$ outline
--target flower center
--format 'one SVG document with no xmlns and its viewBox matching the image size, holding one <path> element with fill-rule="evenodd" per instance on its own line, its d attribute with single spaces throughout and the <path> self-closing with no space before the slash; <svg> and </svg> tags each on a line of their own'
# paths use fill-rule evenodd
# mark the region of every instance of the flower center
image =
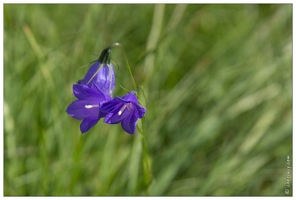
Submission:
<svg viewBox="0 0 296 200">
<path fill-rule="evenodd" d="M 121 108 L 118 113 L 118 116 L 120 116 L 126 108 L 129 110 L 132 108 L 132 103 L 125 103 Z"/>
<path fill-rule="evenodd" d="M 100 106 L 98 105 L 85 105 L 85 108 L 87 109 L 96 108 Z"/>
</svg>

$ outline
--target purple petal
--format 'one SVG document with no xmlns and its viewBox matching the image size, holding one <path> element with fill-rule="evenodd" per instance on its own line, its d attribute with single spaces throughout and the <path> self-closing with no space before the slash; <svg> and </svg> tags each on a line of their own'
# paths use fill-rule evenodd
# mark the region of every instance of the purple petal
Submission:
<svg viewBox="0 0 296 200">
<path fill-rule="evenodd" d="M 116 124 L 122 121 L 123 120 L 123 116 L 121 115 L 116 114 L 118 113 L 109 113 L 109 115 L 108 113 L 104 119 L 104 122 L 110 124 Z"/>
<path fill-rule="evenodd" d="M 134 108 L 129 108 L 125 107 L 124 109 L 124 104 L 119 107 L 117 107 L 117 109 L 110 113 L 108 113 L 104 120 L 105 123 L 114 124 L 116 124 L 125 119 L 130 117 L 134 112 Z"/>
<path fill-rule="evenodd" d="M 123 110 L 121 114 L 119 114 L 119 112 L 124 105 L 123 103 L 117 103 L 112 102 L 112 105 L 109 106 L 109 111 L 106 116 L 104 120 L 105 123 L 112 124 L 116 124 L 123 120 L 129 113 L 128 114 L 128 110 Z M 104 106 L 103 104 L 102 108 Z M 107 110 L 108 110 L 107 108 L 105 111 Z"/>
<path fill-rule="evenodd" d="M 94 88 L 94 84 L 95 84 L 104 92 L 111 96 L 112 96 L 113 91 L 115 86 L 115 78 L 114 69 L 112 64 L 102 64 L 98 61 L 96 61 L 90 68 L 84 78 L 77 83 L 81 84 L 88 85 L 93 88 Z"/>
<path fill-rule="evenodd" d="M 96 76 L 96 80 L 94 80 L 94 84 L 95 82 L 99 88 L 106 93 L 111 96 L 112 96 L 113 91 L 115 86 L 115 80 L 114 69 L 112 64 L 108 65 L 103 65 Z"/>
<path fill-rule="evenodd" d="M 134 111 L 133 103 L 132 103 L 129 101 L 122 100 L 121 98 L 117 97 L 114 98 L 114 99 L 103 104 L 102 105 L 100 109 L 100 110 L 101 113 L 105 113 L 105 117 L 104 121 L 105 123 L 114 124 L 118 123 L 133 113 Z"/>
<path fill-rule="evenodd" d="M 135 94 L 133 93 L 135 92 L 131 92 L 126 95 L 120 98 L 119 99 L 123 102 L 133 102 L 133 107 L 137 108 L 136 109 L 136 113 L 135 114 L 138 118 L 142 118 L 145 114 L 146 113 L 146 109 L 140 105 L 139 106 L 138 100 Z"/>
<path fill-rule="evenodd" d="M 85 133 L 86 132 L 96 124 L 99 120 L 98 118 L 88 117 L 84 119 L 80 125 L 80 129 L 82 133 Z"/>
<path fill-rule="evenodd" d="M 70 116 L 76 119 L 81 120 L 91 116 L 94 117 L 98 118 L 99 112 L 99 106 L 94 106 L 92 107 L 88 105 L 97 105 L 97 102 L 95 101 L 80 100 L 76 100 L 69 105 L 66 111 Z"/>
<path fill-rule="evenodd" d="M 98 61 L 96 61 L 90 68 L 87 73 L 83 79 L 78 81 L 79 85 L 80 84 L 88 85 L 89 83 L 89 81 L 92 77 L 97 71 L 100 66 L 100 62 Z"/>
<path fill-rule="evenodd" d="M 126 102 L 121 102 L 121 99 L 117 97 L 116 96 L 113 100 L 105 102 L 106 103 L 102 104 L 100 111 L 103 112 L 108 113 L 113 112 L 118 109 L 120 109 L 120 107 Z"/>
<path fill-rule="evenodd" d="M 122 100 L 126 102 L 131 102 L 138 103 L 138 100 L 134 92 L 132 92 L 128 93 L 128 94 L 121 97 Z"/>
<path fill-rule="evenodd" d="M 106 96 L 105 98 L 106 95 L 99 90 L 92 88 L 86 85 L 80 84 L 73 84 L 73 92 L 75 96 L 79 99 L 83 100 L 92 99 L 97 99 L 97 101 L 100 101 L 105 100 Z"/>
<path fill-rule="evenodd" d="M 138 120 L 138 119 L 134 114 L 130 114 L 130 116 L 128 117 L 123 119 L 121 123 L 121 125 L 124 131 L 125 131 L 130 134 L 134 134 L 136 130 L 136 124 Z"/>
<path fill-rule="evenodd" d="M 140 105 L 138 104 L 133 104 L 136 109 L 136 116 L 139 118 L 143 118 L 144 114 L 145 116 L 146 110 L 146 109 Z"/>
<path fill-rule="evenodd" d="M 146 113 L 146 109 L 140 105 L 139 106 L 138 101 L 136 95 L 132 92 L 131 92 L 121 97 L 115 97 L 113 100 L 103 103 L 100 109 L 100 118 L 102 113 L 104 113 L 104 118 L 105 116 L 104 122 L 107 123 L 112 124 L 116 124 L 120 122 L 123 129 L 125 131 L 131 134 L 133 134 L 136 130 L 136 124 L 138 120 L 138 118 L 142 118 L 145 114 Z"/>
</svg>

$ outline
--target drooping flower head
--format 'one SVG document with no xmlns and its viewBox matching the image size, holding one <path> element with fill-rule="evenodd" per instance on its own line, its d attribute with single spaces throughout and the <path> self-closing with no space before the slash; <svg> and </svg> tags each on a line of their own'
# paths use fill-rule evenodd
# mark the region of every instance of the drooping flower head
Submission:
<svg viewBox="0 0 296 200">
<path fill-rule="evenodd" d="M 135 92 L 131 92 L 121 97 L 115 97 L 113 100 L 105 102 L 101 107 L 100 110 L 100 115 L 105 117 L 104 122 L 110 124 L 116 124 L 121 122 L 121 127 L 122 125 L 123 130 L 131 134 L 135 132 L 138 119 L 143 117 L 146 111 L 146 109 L 139 104 Z"/>
<path fill-rule="evenodd" d="M 111 48 L 109 47 L 105 49 L 104 49 L 101 54 L 98 60 L 95 61 L 86 74 L 84 78 L 78 81 L 78 84 L 82 84 L 87 85 L 93 88 L 96 88 L 96 86 L 103 92 L 107 94 L 112 97 L 114 88 L 115 86 L 115 81 L 114 68 L 110 61 L 111 55 Z"/>
</svg>

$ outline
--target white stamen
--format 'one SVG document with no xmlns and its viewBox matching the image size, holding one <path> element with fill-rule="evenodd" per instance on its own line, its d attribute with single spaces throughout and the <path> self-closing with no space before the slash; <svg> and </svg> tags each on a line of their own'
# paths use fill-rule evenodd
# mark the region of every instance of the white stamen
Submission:
<svg viewBox="0 0 296 200">
<path fill-rule="evenodd" d="M 85 108 L 89 109 L 91 108 L 100 107 L 97 105 L 85 105 Z"/>
<path fill-rule="evenodd" d="M 118 113 L 118 116 L 120 116 L 126 108 L 129 110 L 132 108 L 132 103 L 125 103 L 122 107 Z"/>
<path fill-rule="evenodd" d="M 127 104 L 124 104 L 118 113 L 119 117 L 121 115 L 127 106 Z"/>
</svg>

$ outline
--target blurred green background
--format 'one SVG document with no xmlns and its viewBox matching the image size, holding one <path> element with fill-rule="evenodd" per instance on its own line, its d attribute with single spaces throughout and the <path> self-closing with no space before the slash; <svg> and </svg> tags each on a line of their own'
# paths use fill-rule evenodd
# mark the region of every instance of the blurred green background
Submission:
<svg viewBox="0 0 296 200">
<path fill-rule="evenodd" d="M 231 5 L 173 5 L 150 4 L 144 5 L 70 5 L 48 5 L 4 4 L 4 195 L 10 196 L 27 195 L 81 196 L 96 195 L 120 196 L 147 195 L 161 196 L 198 195 L 222 196 L 227 195 L 283 196 L 292 195 L 292 190 L 287 185 L 287 157 L 292 158 L 292 4 L 260 5 L 245 4 Z M 97 59 L 102 50 L 114 42 L 120 42 L 124 47 L 137 84 L 142 85 L 147 97 L 147 103 L 140 95 L 140 101 L 147 109 L 144 126 L 151 169 L 151 182 L 147 184 L 143 176 L 141 134 L 130 135 L 124 132 L 119 125 L 108 125 L 100 122 L 83 136 L 79 129 L 80 122 L 68 116 L 65 109 L 75 99 L 72 93 L 72 84 L 83 77 L 89 66 L 80 67 Z M 127 93 L 118 85 L 133 90 L 122 50 L 117 46 L 113 50 L 112 59 L 116 64 L 116 85 L 115 96 Z M 289 194 L 285 194 L 285 189 L 290 189 Z"/>
</svg>

